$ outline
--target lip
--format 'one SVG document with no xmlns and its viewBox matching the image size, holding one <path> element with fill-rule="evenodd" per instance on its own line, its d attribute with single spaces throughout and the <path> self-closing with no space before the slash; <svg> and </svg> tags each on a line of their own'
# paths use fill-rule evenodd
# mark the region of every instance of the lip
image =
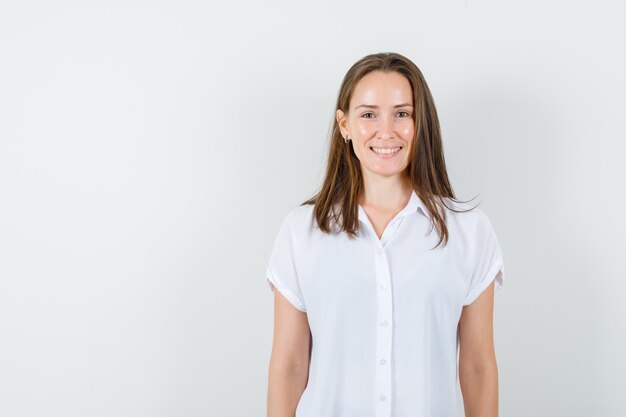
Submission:
<svg viewBox="0 0 626 417">
<path fill-rule="evenodd" d="M 394 146 L 370 146 L 370 148 L 387 149 L 392 149 L 400 147 L 401 148 L 404 146 L 400 145 L 396 145 Z"/>
<path fill-rule="evenodd" d="M 380 147 L 376 146 L 370 147 L 370 149 L 374 154 L 376 157 L 384 159 L 392 158 L 399 154 L 403 149 L 403 147 L 399 145 L 397 146 L 388 146 Z M 398 151 L 392 154 L 379 154 L 375 152 L 372 148 L 385 149 L 389 149 L 400 148 Z"/>
</svg>

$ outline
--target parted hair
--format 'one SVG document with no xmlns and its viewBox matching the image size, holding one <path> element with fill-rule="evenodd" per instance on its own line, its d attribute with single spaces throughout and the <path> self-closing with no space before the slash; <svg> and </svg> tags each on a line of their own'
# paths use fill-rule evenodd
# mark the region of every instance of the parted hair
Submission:
<svg viewBox="0 0 626 417">
<path fill-rule="evenodd" d="M 335 226 L 353 239 L 360 227 L 358 219 L 358 199 L 363 189 L 363 179 L 360 162 L 353 150 L 352 141 L 345 143 L 335 116 L 336 110 L 341 109 L 347 116 L 352 95 L 358 82 L 367 74 L 373 71 L 381 71 L 386 73 L 394 71 L 404 76 L 411 85 L 414 109 L 412 115 L 415 126 L 411 152 L 405 173 L 409 177 L 412 188 L 424 203 L 432 219 L 429 232 L 436 228 L 439 235 L 437 246 L 448 241 L 448 232 L 444 207 L 456 212 L 460 211 L 446 205 L 443 197 L 458 202 L 451 187 L 446 168 L 440 126 L 434 101 L 428 86 L 420 70 L 411 60 L 400 54 L 392 52 L 369 54 L 354 63 L 345 75 L 340 87 L 333 116 L 329 150 L 324 180 L 318 193 L 299 205 L 314 204 L 314 216 L 320 229 L 326 233 L 332 233 Z"/>
</svg>

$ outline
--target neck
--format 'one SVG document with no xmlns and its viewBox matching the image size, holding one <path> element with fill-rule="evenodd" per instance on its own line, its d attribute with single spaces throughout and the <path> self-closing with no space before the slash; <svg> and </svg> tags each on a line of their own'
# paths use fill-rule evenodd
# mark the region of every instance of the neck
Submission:
<svg viewBox="0 0 626 417">
<path fill-rule="evenodd" d="M 369 207 L 381 210 L 394 210 L 400 207 L 404 207 L 409 200 L 413 190 L 407 177 L 402 177 L 398 176 L 388 177 L 377 176 L 374 178 L 368 178 L 364 176 L 364 188 L 359 200 L 359 204 L 364 207 Z"/>
</svg>

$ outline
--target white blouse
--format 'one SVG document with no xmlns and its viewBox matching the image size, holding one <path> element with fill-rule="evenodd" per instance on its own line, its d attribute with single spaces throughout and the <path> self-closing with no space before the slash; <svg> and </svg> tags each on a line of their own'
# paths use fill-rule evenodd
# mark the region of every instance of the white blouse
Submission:
<svg viewBox="0 0 626 417">
<path fill-rule="evenodd" d="M 350 240 L 345 232 L 325 234 L 318 228 L 313 215 L 313 205 L 298 206 L 286 215 L 277 233 L 266 272 L 266 281 L 273 292 L 274 286 L 299 310 L 306 312 L 312 336 L 312 346 L 308 383 L 298 403 L 295 417 L 455 417 L 464 415 L 457 391 L 458 323 L 464 306 L 471 304 L 495 278 L 497 290 L 502 287 L 504 275 L 503 258 L 500 246 L 489 219 L 478 207 L 463 214 L 446 209 L 449 240 L 446 246 L 430 250 L 439 241 L 436 228 L 428 235 L 429 215 L 421 200 L 414 191 L 409 202 L 390 222 L 379 239 L 363 208 L 359 204 L 358 215 L 361 228 L 356 239 Z M 470 203 L 456 203 L 446 198 L 446 205 L 467 209 Z"/>
</svg>

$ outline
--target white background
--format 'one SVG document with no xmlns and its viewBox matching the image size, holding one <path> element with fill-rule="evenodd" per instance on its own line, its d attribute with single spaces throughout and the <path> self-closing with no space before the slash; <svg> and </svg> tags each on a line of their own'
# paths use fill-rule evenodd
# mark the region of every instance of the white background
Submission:
<svg viewBox="0 0 626 417">
<path fill-rule="evenodd" d="M 263 276 L 274 236 L 285 213 L 313 194 L 321 183 L 336 96 L 343 75 L 356 60 L 373 52 L 396 51 L 412 59 L 424 73 L 438 106 L 449 173 L 458 199 L 476 198 L 491 219 L 504 252 L 507 277 L 503 289 L 496 293 L 495 335 L 500 381 L 501 416 L 626 416 L 623 399 L 626 333 L 626 269 L 624 265 L 626 225 L 625 108 L 624 7 L 618 1 L 439 1 L 251 2 L 127 1 L 0 1 L 0 415 L 9 417 L 158 416 L 264 416 L 274 301 Z"/>
</svg>

